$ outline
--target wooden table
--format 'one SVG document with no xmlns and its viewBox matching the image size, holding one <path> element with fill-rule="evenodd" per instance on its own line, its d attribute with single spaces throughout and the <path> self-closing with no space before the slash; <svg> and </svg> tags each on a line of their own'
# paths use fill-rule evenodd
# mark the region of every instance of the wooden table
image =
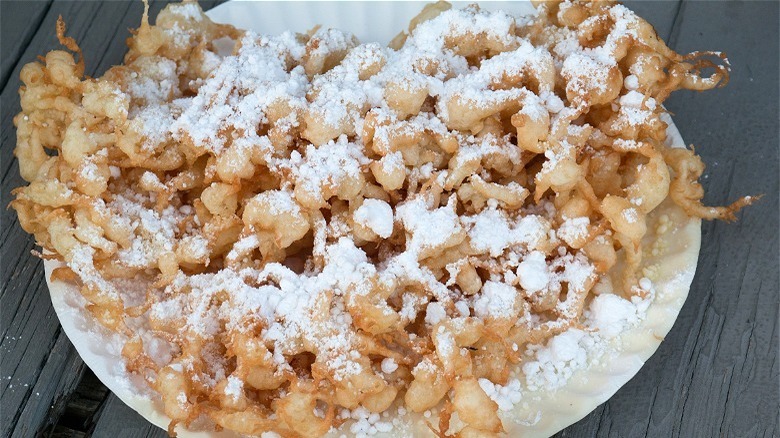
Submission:
<svg viewBox="0 0 780 438">
<path fill-rule="evenodd" d="M 703 180 L 709 203 L 724 204 L 743 194 L 766 193 L 761 202 L 746 210 L 737 223 L 705 223 L 698 271 L 687 301 L 671 333 L 641 371 L 610 400 L 581 421 L 558 434 L 562 437 L 614 436 L 689 437 L 778 437 L 779 383 L 778 342 L 778 70 L 778 2 L 654 1 L 628 4 L 654 25 L 660 34 L 675 51 L 720 50 L 727 52 L 734 66 L 731 82 L 726 88 L 705 93 L 679 92 L 666 102 L 685 140 L 696 145 L 708 168 Z M 166 433 L 152 426 L 108 392 L 83 364 L 60 327 L 50 303 L 40 260 L 30 255 L 35 241 L 21 230 L 13 210 L 1 210 L 2 284 L 0 295 L 0 432 L 3 437 L 59 436 L 134 437 L 163 437 Z M 86 54 L 87 74 L 96 76 L 122 60 L 129 27 L 137 27 L 142 9 L 141 1 L 3 1 L 0 5 L 2 37 L 0 77 L 2 92 L 2 146 L 0 153 L 2 172 L 2 206 L 9 202 L 11 189 L 22 184 L 12 152 L 16 140 L 11 118 L 18 112 L 19 68 L 58 46 L 54 32 L 55 19 L 61 14 L 68 22 L 68 33 L 77 39 Z M 165 2 L 153 1 L 151 9 L 154 17 Z M 205 10 L 222 1 L 201 2 Z"/>
</svg>

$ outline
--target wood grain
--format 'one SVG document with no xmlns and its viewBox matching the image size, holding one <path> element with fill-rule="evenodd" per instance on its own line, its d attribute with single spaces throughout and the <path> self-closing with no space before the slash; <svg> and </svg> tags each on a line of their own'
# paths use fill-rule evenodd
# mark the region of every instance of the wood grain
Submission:
<svg viewBox="0 0 780 438">
<path fill-rule="evenodd" d="M 559 437 L 719 436 L 762 437 L 779 436 L 777 416 L 779 407 L 778 316 L 780 280 L 778 272 L 778 119 L 778 19 L 778 2 L 633 1 L 628 5 L 649 20 L 676 51 L 722 50 L 728 53 L 733 65 L 732 81 L 726 88 L 705 93 L 679 92 L 666 101 L 685 140 L 696 145 L 708 168 L 703 180 L 709 203 L 724 204 L 743 194 L 766 193 L 761 202 L 746 210 L 737 223 L 705 223 L 699 266 L 688 300 L 668 337 L 642 370 L 610 400 L 581 421 L 559 433 Z M 45 432 L 52 436 L 165 437 L 165 432 L 151 425 L 111 394 L 105 399 L 91 421 L 79 430 L 61 418 L 82 377 L 85 368 L 59 326 L 49 301 L 40 262 L 29 254 L 34 242 L 19 227 L 13 210 L 0 210 L 0 256 L 2 260 L 0 310 L 0 435 L 26 437 Z M 2 59 L 0 63 L 0 179 L 0 203 L 6 206 L 12 189 L 22 183 L 12 152 L 16 140 L 11 118 L 18 112 L 19 67 L 58 46 L 53 29 L 57 16 L 61 14 L 86 53 L 87 74 L 97 75 L 122 59 L 129 27 L 137 26 L 142 8 L 141 2 L 3 1 L 0 5 Z M 152 17 L 166 3 L 152 2 Z M 220 2 L 201 2 L 205 9 Z"/>
<path fill-rule="evenodd" d="M 112 394 L 107 400 L 102 414 L 99 419 L 95 427 L 94 432 L 94 437 L 106 437 L 117 436 L 123 438 L 168 438 L 167 432 L 151 424 Z"/>
</svg>

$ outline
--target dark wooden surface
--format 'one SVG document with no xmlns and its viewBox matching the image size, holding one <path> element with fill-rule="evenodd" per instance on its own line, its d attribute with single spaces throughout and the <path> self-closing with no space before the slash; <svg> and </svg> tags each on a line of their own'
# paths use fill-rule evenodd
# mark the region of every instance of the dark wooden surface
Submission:
<svg viewBox="0 0 780 438">
<path fill-rule="evenodd" d="M 780 436 L 778 425 L 780 372 L 778 357 L 779 262 L 778 257 L 778 122 L 778 29 L 780 18 L 777 1 L 758 2 L 686 1 L 628 2 L 630 6 L 650 21 L 670 46 L 680 52 L 696 50 L 721 50 L 727 52 L 733 64 L 732 82 L 726 88 L 705 93 L 679 92 L 666 101 L 685 140 L 696 145 L 708 168 L 703 180 L 709 203 L 724 204 L 743 194 L 766 193 L 761 202 L 746 210 L 737 224 L 705 223 L 698 270 L 687 301 L 669 336 L 640 372 L 612 398 L 581 421 L 560 433 L 559 437 L 765 437 Z M 13 211 L 0 209 L 0 255 L 2 262 L 2 287 L 0 291 L 0 435 L 7 437 L 55 436 L 62 437 L 165 437 L 165 433 L 145 421 L 104 389 L 83 364 L 59 326 L 48 297 L 40 261 L 29 254 L 34 241 L 20 229 Z M 111 65 L 121 62 L 129 29 L 138 25 L 142 7 L 140 1 L 5 1 L 0 1 L 1 174 L 0 205 L 8 204 L 11 189 L 22 183 L 12 152 L 16 136 L 11 120 L 18 111 L 18 73 L 22 65 L 57 47 L 53 24 L 60 13 L 67 21 L 70 35 L 77 39 L 86 53 L 87 75 L 99 75 Z M 154 2 L 151 9 L 153 17 L 165 2 Z M 202 2 L 205 10 L 219 2 Z"/>
</svg>

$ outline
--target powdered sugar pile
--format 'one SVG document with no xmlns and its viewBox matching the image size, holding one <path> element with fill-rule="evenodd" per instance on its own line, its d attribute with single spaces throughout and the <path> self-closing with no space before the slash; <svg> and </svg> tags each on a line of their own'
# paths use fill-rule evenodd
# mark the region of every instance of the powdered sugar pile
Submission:
<svg viewBox="0 0 780 438">
<path fill-rule="evenodd" d="M 548 390 L 563 387 L 575 373 L 598 361 L 603 354 L 611 348 L 610 341 L 627 330 L 637 326 L 645 317 L 647 308 L 654 298 L 655 292 L 651 282 L 644 277 L 639 284 L 648 293 L 645 298 L 634 297 L 631 301 L 613 294 L 597 295 L 584 313 L 585 319 L 585 327 L 592 330 L 570 329 L 552 338 L 544 345 L 530 345 L 526 354 L 528 358 L 522 368 L 529 390 Z"/>
<path fill-rule="evenodd" d="M 383 201 L 375 199 L 368 199 L 355 211 L 354 220 L 358 223 L 370 229 L 381 238 L 388 238 L 392 234 L 393 228 L 393 212 L 390 205 Z"/>
<path fill-rule="evenodd" d="M 511 379 L 507 385 L 501 386 L 503 385 L 493 384 L 489 379 L 479 379 L 480 386 L 493 401 L 497 403 L 498 407 L 501 411 L 509 411 L 513 408 L 515 404 L 519 403 L 522 399 L 521 383 L 516 379 Z"/>
</svg>

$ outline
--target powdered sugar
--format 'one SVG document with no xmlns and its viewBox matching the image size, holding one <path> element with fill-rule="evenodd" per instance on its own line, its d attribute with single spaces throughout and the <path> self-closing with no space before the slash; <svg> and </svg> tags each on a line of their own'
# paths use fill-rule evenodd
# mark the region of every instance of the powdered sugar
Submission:
<svg viewBox="0 0 780 438">
<path fill-rule="evenodd" d="M 460 219 L 466 226 L 470 226 L 468 233 L 473 247 L 479 251 L 487 251 L 493 257 L 498 257 L 505 249 L 515 245 L 521 245 L 533 247 L 535 242 L 545 234 L 545 227 L 537 215 L 526 215 L 520 218 L 510 218 L 506 212 L 491 207 L 473 216 L 465 216 Z"/>
<path fill-rule="evenodd" d="M 424 197 L 417 197 L 399 205 L 396 212 L 398 218 L 411 235 L 411 241 L 408 246 L 411 251 L 419 253 L 425 250 L 436 249 L 451 246 L 455 243 L 452 237 L 463 231 L 458 216 L 452 207 L 447 206 L 430 209 Z"/>
<path fill-rule="evenodd" d="M 598 330 L 601 335 L 607 338 L 612 338 L 621 333 L 629 326 L 637 321 L 637 307 L 630 302 L 616 295 L 610 294 L 604 294 L 594 298 L 589 309 L 589 317 L 590 325 Z"/>
<path fill-rule="evenodd" d="M 639 215 L 638 211 L 634 208 L 628 208 L 623 210 L 621 214 L 622 214 L 623 219 L 628 223 L 636 223 L 639 219 Z"/>
<path fill-rule="evenodd" d="M 341 136 L 335 141 L 331 141 L 319 147 L 312 145 L 306 147 L 304 155 L 294 151 L 287 165 L 291 168 L 297 185 L 301 187 L 308 193 L 326 199 L 330 197 L 326 193 L 329 187 L 339 185 L 345 181 L 359 180 L 362 166 L 369 162 L 363 154 L 361 145 L 348 141 L 347 136 Z"/>
<path fill-rule="evenodd" d="M 480 294 L 475 301 L 474 306 L 474 310 L 476 315 L 483 318 L 494 318 L 509 317 L 514 313 L 514 309 L 518 295 L 517 290 L 513 287 L 504 283 L 488 281 L 483 286 Z"/>
<path fill-rule="evenodd" d="M 395 372 L 398 368 L 398 364 L 391 358 L 386 358 L 382 360 L 381 365 L 381 369 L 383 373 L 387 374 L 391 374 Z"/>
<path fill-rule="evenodd" d="M 504 386 L 496 384 L 485 378 L 481 378 L 477 381 L 484 392 L 495 402 L 496 402 L 500 411 L 511 411 L 517 403 L 519 403 L 522 399 L 522 383 L 517 379 L 510 379 L 508 383 Z"/>
<path fill-rule="evenodd" d="M 303 105 L 308 81 L 302 68 L 296 68 L 288 72 L 281 55 L 300 56 L 303 48 L 289 35 L 285 34 L 271 39 L 248 33 L 241 41 L 241 48 L 237 56 L 227 56 L 218 67 L 199 89 L 198 94 L 182 107 L 187 107 L 169 129 L 177 139 L 189 138 L 196 146 L 209 148 L 218 155 L 228 140 L 227 134 L 231 131 L 240 131 L 248 140 L 257 135 L 256 126 L 268 122 L 266 113 L 274 104 L 285 104 L 295 108 Z"/>
<path fill-rule="evenodd" d="M 427 324 L 434 325 L 441 321 L 447 317 L 446 311 L 445 310 L 441 303 L 435 302 L 429 302 L 426 309 L 426 314 L 425 321 Z"/>
<path fill-rule="evenodd" d="M 243 394 L 243 380 L 240 379 L 234 376 L 229 376 L 227 379 L 227 384 L 224 391 L 226 395 L 234 400 L 238 400 Z"/>
<path fill-rule="evenodd" d="M 383 201 L 375 199 L 366 199 L 360 207 L 354 212 L 354 220 L 358 223 L 370 229 L 381 238 L 387 238 L 393 233 L 393 212 L 390 205 Z"/>
<path fill-rule="evenodd" d="M 533 251 L 524 258 L 517 268 L 517 273 L 521 286 L 525 289 L 531 292 L 540 291 L 546 287 L 550 280 L 549 268 L 545 258 L 544 254 L 538 251 Z"/>
<path fill-rule="evenodd" d="M 363 407 L 358 407 L 360 408 L 345 412 L 344 418 L 355 420 L 349 427 L 349 431 L 358 437 L 363 437 L 375 435 L 378 433 L 386 433 L 392 431 L 394 426 L 392 422 L 382 421 L 380 415 L 376 413 L 372 413 Z"/>
<path fill-rule="evenodd" d="M 548 390 L 561 387 L 571 378 L 574 373 L 598 361 L 605 352 L 615 348 L 610 342 L 617 337 L 640 323 L 645 317 L 649 304 L 654 298 L 652 283 L 645 278 L 640 286 L 649 293 L 645 298 L 635 297 L 630 301 L 611 293 L 607 293 L 596 296 L 584 313 L 586 326 L 593 331 L 588 331 L 572 328 L 552 338 L 544 345 L 530 345 L 526 353 L 531 359 L 522 367 L 530 390 Z"/>
<path fill-rule="evenodd" d="M 175 4 L 171 7 L 170 12 L 174 14 L 182 17 L 189 20 L 197 21 L 201 21 L 203 18 L 203 14 L 201 10 L 196 3 L 181 3 L 179 4 Z"/>
<path fill-rule="evenodd" d="M 530 345 L 529 350 L 535 360 L 526 362 L 522 368 L 525 375 L 528 388 L 532 390 L 543 389 L 557 389 L 564 385 L 575 372 L 586 367 L 589 362 L 589 354 L 597 357 L 597 347 L 596 340 L 584 331 L 576 329 L 570 329 L 552 338 L 544 347 Z"/>
</svg>

